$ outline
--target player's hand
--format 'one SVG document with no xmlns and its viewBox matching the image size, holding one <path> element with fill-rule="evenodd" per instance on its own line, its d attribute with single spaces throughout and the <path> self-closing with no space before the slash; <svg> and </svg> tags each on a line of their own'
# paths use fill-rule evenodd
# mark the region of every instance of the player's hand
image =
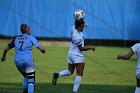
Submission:
<svg viewBox="0 0 140 93">
<path fill-rule="evenodd" d="M 93 45 L 92 50 L 93 51 L 95 51 L 95 47 Z"/>
<path fill-rule="evenodd" d="M 121 57 L 121 55 L 117 55 L 117 59 L 120 59 Z"/>
<path fill-rule="evenodd" d="M 7 61 L 6 60 L 6 58 L 5 57 L 1 57 L 1 62 Z"/>
<path fill-rule="evenodd" d="M 83 26 L 87 28 L 87 24 L 83 24 L 85 25 Z"/>
</svg>

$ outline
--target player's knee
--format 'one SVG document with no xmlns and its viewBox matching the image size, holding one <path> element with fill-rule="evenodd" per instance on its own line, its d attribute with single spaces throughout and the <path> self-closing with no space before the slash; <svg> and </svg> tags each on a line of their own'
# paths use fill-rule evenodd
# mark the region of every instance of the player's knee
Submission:
<svg viewBox="0 0 140 93">
<path fill-rule="evenodd" d="M 26 75 L 27 79 L 34 78 L 35 78 L 35 69 L 33 68 L 28 68 L 30 69 L 26 69 Z"/>
<path fill-rule="evenodd" d="M 66 70 L 69 75 L 72 75 L 73 73 L 74 72 L 70 70 Z"/>
<path fill-rule="evenodd" d="M 35 70 L 33 69 L 27 69 L 26 71 L 26 75 L 28 83 L 29 84 L 34 84 L 35 80 Z"/>
</svg>

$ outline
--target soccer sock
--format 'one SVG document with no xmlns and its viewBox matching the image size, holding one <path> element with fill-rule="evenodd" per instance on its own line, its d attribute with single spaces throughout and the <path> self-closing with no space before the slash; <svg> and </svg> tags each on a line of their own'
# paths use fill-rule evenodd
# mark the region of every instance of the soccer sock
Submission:
<svg viewBox="0 0 140 93">
<path fill-rule="evenodd" d="M 32 83 L 28 84 L 28 93 L 34 93 L 34 85 L 35 84 Z"/>
<path fill-rule="evenodd" d="M 69 70 L 65 70 L 60 72 L 59 71 L 59 76 L 67 76 L 71 75 L 71 72 Z"/>
<path fill-rule="evenodd" d="M 34 79 L 32 78 L 33 79 L 28 79 L 28 93 L 34 93 Z"/>
<path fill-rule="evenodd" d="M 23 88 L 26 89 L 28 88 L 27 79 L 27 77 L 24 77 L 23 84 Z"/>
<path fill-rule="evenodd" d="M 136 87 L 135 92 L 136 93 L 140 93 L 140 87 Z"/>
<path fill-rule="evenodd" d="M 77 92 L 80 85 L 80 84 L 82 77 L 80 76 L 76 76 L 74 83 L 73 90 L 73 92 Z"/>
</svg>

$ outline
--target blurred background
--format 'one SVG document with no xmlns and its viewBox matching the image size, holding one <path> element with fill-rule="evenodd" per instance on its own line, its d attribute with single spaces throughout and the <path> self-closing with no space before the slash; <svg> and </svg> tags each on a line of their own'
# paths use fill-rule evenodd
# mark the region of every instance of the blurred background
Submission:
<svg viewBox="0 0 140 93">
<path fill-rule="evenodd" d="M 20 24 L 25 23 L 30 25 L 31 29 L 31 34 L 36 37 L 45 40 L 62 40 L 67 41 L 69 37 L 70 32 L 70 28 L 74 25 L 74 19 L 73 14 L 74 10 L 78 9 L 82 9 L 84 10 L 86 14 L 85 21 L 88 25 L 84 32 L 85 38 L 86 40 L 87 38 L 87 43 L 91 43 L 97 45 L 112 45 L 126 46 L 124 47 L 130 46 L 140 40 L 140 23 L 139 19 L 140 15 L 140 0 L 0 0 L 0 29 L 1 27 L 0 34 L 0 38 L 11 38 L 17 36 L 21 34 L 20 29 Z"/>
</svg>

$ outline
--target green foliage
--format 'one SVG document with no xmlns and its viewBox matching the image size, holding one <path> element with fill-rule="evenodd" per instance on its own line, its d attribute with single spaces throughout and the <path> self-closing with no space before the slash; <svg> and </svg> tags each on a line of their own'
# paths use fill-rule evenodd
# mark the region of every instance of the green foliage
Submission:
<svg viewBox="0 0 140 93">
<path fill-rule="evenodd" d="M 126 61 L 122 60 L 117 60 L 116 57 L 119 54 L 124 54 L 128 52 L 130 50 L 127 48 L 107 47 L 96 47 L 96 51 L 94 52 L 90 51 L 86 51 L 85 54 L 85 60 L 86 62 L 84 74 L 79 91 L 78 93 L 130 93 L 134 92 L 135 88 L 135 82 L 136 84 L 135 77 L 136 56 L 134 56 L 129 60 Z M 36 93 L 71 93 L 75 76 L 75 72 L 72 76 L 67 77 L 63 77 L 59 78 L 58 83 L 55 87 L 51 85 L 52 73 L 61 71 L 65 69 L 67 69 L 67 54 L 69 47 L 51 46 L 46 46 L 47 54 L 44 55 L 40 53 L 40 51 L 36 49 L 33 49 L 33 54 L 36 66 Z M 0 64 L 0 93 L 22 93 L 22 84 L 23 78 L 21 74 L 19 73 L 14 64 L 14 49 L 11 49 L 7 55 L 7 62 L 1 63 Z M 3 45 L 1 44 L 0 43 L 0 47 L 1 51 L 3 49 Z M 1 57 L 2 55 L 2 51 L 0 55 Z"/>
</svg>

